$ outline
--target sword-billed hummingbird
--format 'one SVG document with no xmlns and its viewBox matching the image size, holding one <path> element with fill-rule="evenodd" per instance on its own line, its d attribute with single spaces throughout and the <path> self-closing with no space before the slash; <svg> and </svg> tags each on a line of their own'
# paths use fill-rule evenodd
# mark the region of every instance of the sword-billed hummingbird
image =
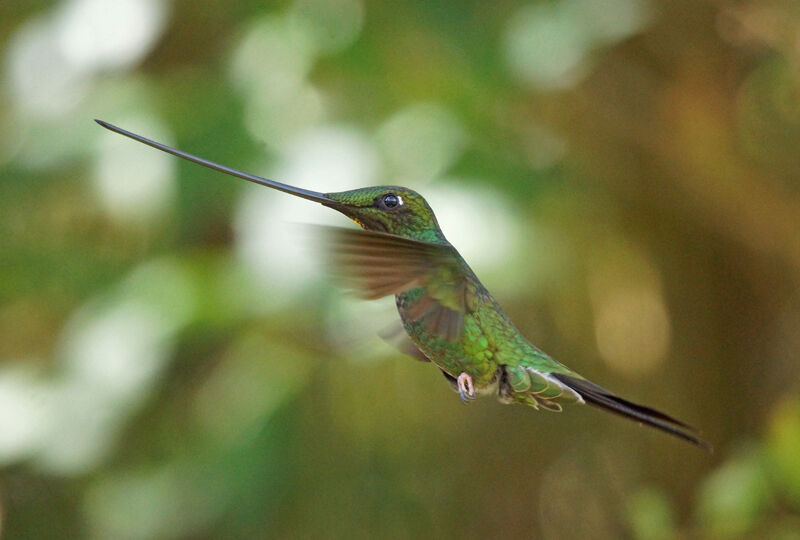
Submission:
<svg viewBox="0 0 800 540">
<path fill-rule="evenodd" d="M 657 410 L 630 402 L 595 384 L 560 363 L 530 343 L 518 330 L 453 246 L 446 240 L 429 205 L 418 193 L 401 186 L 378 186 L 333 193 L 321 193 L 291 186 L 229 168 L 156 142 L 102 121 L 96 120 L 103 127 L 158 149 L 218 171 L 319 203 L 340 212 L 360 225 L 363 229 L 328 227 L 331 253 L 340 270 L 351 279 L 357 291 L 366 299 L 375 299 L 392 294 L 409 341 L 407 351 L 418 359 L 431 362 L 439 368 L 465 401 L 474 399 L 480 394 L 496 394 L 501 403 L 517 403 L 552 411 L 560 411 L 565 403 L 587 403 L 656 428 L 709 450 L 711 446 L 696 435 L 694 428 Z"/>
</svg>

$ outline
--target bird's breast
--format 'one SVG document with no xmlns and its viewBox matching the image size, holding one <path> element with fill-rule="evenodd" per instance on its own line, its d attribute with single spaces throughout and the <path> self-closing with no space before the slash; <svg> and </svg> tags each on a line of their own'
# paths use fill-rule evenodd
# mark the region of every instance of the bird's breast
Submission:
<svg viewBox="0 0 800 540">
<path fill-rule="evenodd" d="M 419 349 L 436 365 L 454 377 L 466 372 L 473 377 L 476 387 L 483 392 L 484 387 L 491 392 L 491 385 L 496 383 L 495 345 L 491 339 L 490 333 L 485 331 L 476 313 L 455 313 L 450 308 L 433 305 L 431 299 L 427 297 L 425 288 L 421 287 L 396 295 L 397 308 L 407 333 Z M 458 323 L 458 331 L 452 334 L 452 325 Z M 453 317 L 458 317 L 454 322 Z"/>
</svg>

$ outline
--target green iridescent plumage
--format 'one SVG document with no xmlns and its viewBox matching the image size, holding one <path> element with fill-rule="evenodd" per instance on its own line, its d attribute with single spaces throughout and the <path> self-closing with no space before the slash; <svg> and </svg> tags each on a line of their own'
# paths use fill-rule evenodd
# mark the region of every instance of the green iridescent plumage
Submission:
<svg viewBox="0 0 800 540">
<path fill-rule="evenodd" d="M 523 337 L 456 250 L 447 242 L 429 206 L 417 192 L 398 186 L 381 186 L 342 193 L 327 193 L 327 197 L 348 205 L 344 213 L 367 229 L 363 231 L 331 228 L 327 240 L 339 271 L 351 277 L 350 285 L 368 299 L 395 294 L 399 313 L 408 336 L 424 355 L 453 380 L 464 374 L 468 375 L 476 393 L 497 392 L 502 401 L 522 403 L 551 410 L 560 410 L 562 402 L 583 401 L 578 394 L 550 374 L 558 373 L 579 379 L 578 375 L 537 349 Z M 399 204 L 391 209 L 381 207 L 381 198 L 389 194 L 398 198 Z"/>
<path fill-rule="evenodd" d="M 394 294 L 407 339 L 401 349 L 437 366 L 457 389 L 464 401 L 481 394 L 494 393 L 502 403 L 517 403 L 560 412 L 565 403 L 587 403 L 654 427 L 700 446 L 710 448 L 689 426 L 656 410 L 627 401 L 582 377 L 535 347 L 520 333 L 456 250 L 446 240 L 429 205 L 418 193 L 400 186 L 377 186 L 336 193 L 320 193 L 298 188 L 231 169 L 163 145 L 98 120 L 104 127 L 164 151 L 217 170 L 325 205 L 342 213 L 360 225 L 362 229 L 325 227 L 326 238 L 337 272 L 346 277 L 348 285 L 368 300 Z"/>
</svg>

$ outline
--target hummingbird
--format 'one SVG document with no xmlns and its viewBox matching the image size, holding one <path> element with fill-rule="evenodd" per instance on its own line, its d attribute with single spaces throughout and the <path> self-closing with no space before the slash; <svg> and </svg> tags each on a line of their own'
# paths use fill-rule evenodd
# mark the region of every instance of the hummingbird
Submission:
<svg viewBox="0 0 800 540">
<path fill-rule="evenodd" d="M 394 295 L 405 336 L 401 349 L 417 359 L 434 364 L 466 403 L 481 395 L 495 395 L 501 403 L 526 405 L 535 409 L 560 412 L 567 404 L 588 404 L 652 427 L 708 450 L 711 446 L 698 436 L 695 428 L 653 408 L 631 402 L 592 382 L 554 359 L 528 341 L 516 327 L 459 253 L 446 239 L 429 204 L 417 192 L 402 186 L 375 186 L 340 192 L 322 193 L 296 187 L 236 170 L 176 149 L 100 120 L 94 120 L 102 127 L 162 151 L 218 171 L 317 203 L 342 213 L 362 228 L 326 227 L 326 242 L 333 262 L 358 295 L 369 300 Z"/>
</svg>

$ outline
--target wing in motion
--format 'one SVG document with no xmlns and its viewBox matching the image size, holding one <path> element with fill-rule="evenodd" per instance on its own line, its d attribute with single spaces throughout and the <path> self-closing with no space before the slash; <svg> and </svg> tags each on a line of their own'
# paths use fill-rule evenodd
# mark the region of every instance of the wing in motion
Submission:
<svg viewBox="0 0 800 540">
<path fill-rule="evenodd" d="M 465 293 L 468 285 L 467 273 L 456 251 L 448 244 L 428 243 L 381 232 L 333 227 L 323 227 L 326 231 L 326 242 L 331 254 L 334 275 L 340 276 L 345 286 L 353 290 L 364 299 L 374 299 L 393 294 L 409 293 L 403 300 L 406 319 L 413 323 L 421 323 L 428 333 L 453 342 L 461 337 L 467 305 Z"/>
</svg>

